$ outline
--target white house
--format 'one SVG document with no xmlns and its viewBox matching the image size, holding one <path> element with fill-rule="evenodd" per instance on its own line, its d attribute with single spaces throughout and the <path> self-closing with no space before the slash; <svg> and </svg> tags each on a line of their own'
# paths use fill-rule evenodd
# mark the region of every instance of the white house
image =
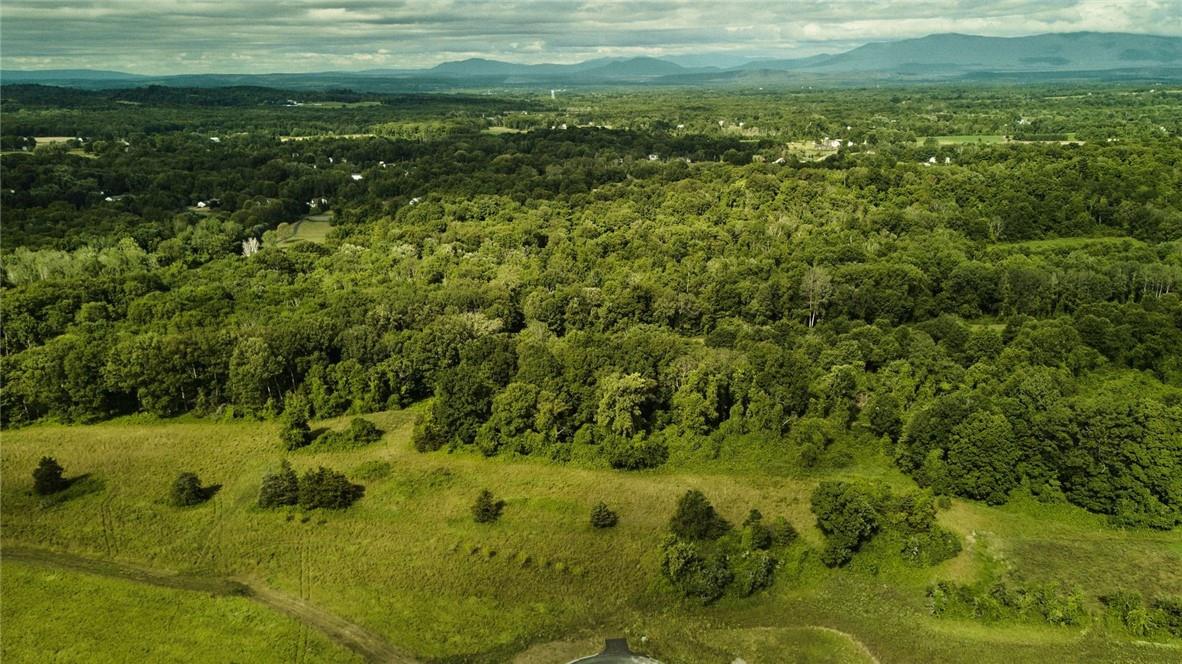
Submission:
<svg viewBox="0 0 1182 664">
<path fill-rule="evenodd" d="M 359 181 L 363 179 L 363 175 L 358 173 L 354 173 L 351 175 L 351 179 L 355 181 Z"/>
</svg>

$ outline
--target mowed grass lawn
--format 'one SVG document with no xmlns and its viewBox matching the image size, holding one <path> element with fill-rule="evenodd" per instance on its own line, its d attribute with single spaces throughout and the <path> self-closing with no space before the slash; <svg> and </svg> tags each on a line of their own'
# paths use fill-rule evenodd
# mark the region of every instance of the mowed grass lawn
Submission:
<svg viewBox="0 0 1182 664">
<path fill-rule="evenodd" d="M 303 241 L 308 241 L 323 244 L 332 228 L 333 213 L 329 212 L 316 215 L 310 215 L 292 224 L 288 228 L 286 224 L 280 224 L 281 234 L 284 238 L 279 241 L 279 245 L 286 245 L 293 244 Z"/>
<path fill-rule="evenodd" d="M 784 464 L 680 461 L 656 472 L 629 473 L 533 460 L 415 452 L 409 442 L 416 410 L 366 415 L 387 432 L 380 442 L 356 451 L 305 450 L 286 455 L 298 470 L 327 465 L 366 485 L 366 495 L 347 511 L 260 510 L 254 506 L 261 476 L 283 458 L 275 423 L 130 419 L 90 426 L 41 425 L 3 433 L 2 480 L 3 540 L 187 573 L 245 576 L 298 596 L 382 634 L 394 645 L 427 660 L 489 662 L 558 660 L 606 636 L 623 635 L 669 663 L 827 661 L 782 653 L 851 652 L 861 658 L 867 648 L 881 662 L 1162 661 L 1163 654 L 1182 655 L 1179 644 L 1138 644 L 1097 620 L 1082 629 L 945 620 L 929 616 L 923 591 L 935 579 L 973 580 L 985 569 L 1011 567 L 1024 578 L 1080 584 L 1091 597 L 1118 587 L 1182 593 L 1182 534 L 1110 530 L 1101 519 L 1073 508 L 1020 501 L 1000 509 L 956 500 L 940 521 L 966 539 L 963 554 L 934 568 L 916 569 L 902 564 L 896 552 L 872 545 L 845 570 L 825 570 L 813 549 L 821 544 L 807 501 L 819 477 L 793 476 Z M 659 579 L 659 546 L 676 499 L 689 488 L 702 489 L 724 516 L 737 524 L 752 506 L 769 518 L 784 514 L 802 531 L 802 541 L 786 553 L 772 589 L 748 599 L 727 598 L 710 608 L 678 600 Z M 41 455 L 53 455 L 71 475 L 89 473 L 61 499 L 45 502 L 30 494 L 32 469 Z M 192 508 L 174 509 L 165 500 L 170 482 L 183 470 L 222 487 L 209 503 Z M 468 510 L 477 492 L 486 486 L 508 503 L 496 524 L 475 524 Z M 841 474 L 906 483 L 878 452 L 870 452 Z M 601 499 L 621 514 L 617 528 L 596 532 L 588 523 L 589 509 Z M 54 592 L 31 583 L 10 584 L 4 575 L 4 604 L 21 604 L 26 595 Z M 91 593 L 76 611 L 109 611 L 105 593 Z M 318 424 L 343 428 L 348 418 Z"/>
<path fill-rule="evenodd" d="M 3 636 L 0 640 L 0 659 L 7 663 L 75 662 L 89 664 L 133 662 L 273 662 L 282 661 L 361 662 L 359 658 L 297 622 L 244 598 L 212 596 L 202 593 L 140 585 L 132 582 L 22 563 L 5 561 L 0 567 L 4 599 L 0 606 Z"/>
</svg>

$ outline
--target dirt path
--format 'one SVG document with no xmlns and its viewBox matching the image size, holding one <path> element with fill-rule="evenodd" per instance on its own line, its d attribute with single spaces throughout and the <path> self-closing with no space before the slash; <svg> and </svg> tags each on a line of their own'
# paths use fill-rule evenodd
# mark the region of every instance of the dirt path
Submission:
<svg viewBox="0 0 1182 664">
<path fill-rule="evenodd" d="M 119 579 L 167 588 L 204 592 L 217 595 L 246 597 L 273 610 L 279 611 L 321 632 L 334 642 L 358 654 L 368 662 L 379 662 L 391 664 L 418 664 L 416 660 L 397 650 L 378 635 L 359 625 L 325 611 L 303 600 L 270 588 L 256 581 L 244 579 L 175 574 L 74 555 L 21 546 L 5 546 L 0 552 L 0 558 L 10 560 Z"/>
</svg>

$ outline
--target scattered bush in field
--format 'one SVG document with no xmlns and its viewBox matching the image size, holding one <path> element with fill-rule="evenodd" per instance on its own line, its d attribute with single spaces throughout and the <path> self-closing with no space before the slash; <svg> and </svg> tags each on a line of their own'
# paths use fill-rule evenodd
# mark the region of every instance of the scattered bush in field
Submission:
<svg viewBox="0 0 1182 664">
<path fill-rule="evenodd" d="M 379 441 L 383 433 L 373 422 L 362 418 L 354 418 L 346 429 L 342 431 L 329 431 L 322 434 L 315 442 L 318 447 L 344 449 L 364 446 Z"/>
<path fill-rule="evenodd" d="M 196 505 L 206 501 L 211 496 L 211 492 L 202 486 L 197 474 L 189 472 L 181 472 L 172 485 L 170 492 L 170 501 L 174 506 L 183 507 Z"/>
<path fill-rule="evenodd" d="M 904 560 L 916 566 L 930 566 L 954 557 L 961 552 L 961 541 L 952 533 L 935 525 L 928 531 L 907 536 L 901 549 L 901 554 Z"/>
<path fill-rule="evenodd" d="M 776 560 L 765 551 L 755 551 L 740 561 L 736 573 L 738 580 L 738 591 L 740 595 L 745 597 L 771 586 L 774 581 Z"/>
<path fill-rule="evenodd" d="M 280 439 L 285 449 L 290 451 L 298 449 L 308 445 L 311 441 L 311 433 L 310 428 L 306 420 L 293 417 L 284 416 L 281 424 Z"/>
<path fill-rule="evenodd" d="M 686 542 L 671 536 L 663 543 L 662 572 L 666 579 L 684 596 L 698 598 L 707 604 L 721 598 L 734 578 L 734 575 L 729 566 L 727 557 L 723 554 L 703 554 L 694 543 Z"/>
<path fill-rule="evenodd" d="M 420 452 L 430 452 L 440 449 L 447 443 L 446 435 L 436 423 L 430 411 L 420 415 L 416 419 L 416 423 L 412 435 L 412 443 L 415 449 Z"/>
<path fill-rule="evenodd" d="M 822 561 L 830 567 L 843 565 L 848 562 L 859 548 L 874 535 L 879 526 L 878 516 L 873 497 L 866 491 L 850 483 L 829 481 L 821 483 L 813 493 L 811 499 L 811 508 L 817 519 L 817 525 L 827 538 L 826 547 L 822 554 Z"/>
<path fill-rule="evenodd" d="M 1057 625 L 1080 625 L 1088 616 L 1082 592 L 1077 589 L 1069 590 L 1057 584 L 1032 585 L 1028 586 L 1002 579 L 994 582 L 971 585 L 962 585 L 946 581 L 942 581 L 930 586 L 927 594 L 932 615 L 969 618 L 990 622 L 1006 619 L 1036 620 Z"/>
<path fill-rule="evenodd" d="M 771 526 L 773 537 L 773 544 L 776 546 L 788 546 L 794 543 L 799 537 L 797 530 L 785 517 L 780 516 L 774 519 Z"/>
<path fill-rule="evenodd" d="M 618 514 L 610 509 L 604 502 L 599 502 L 592 508 L 590 517 L 591 525 L 595 528 L 610 528 L 615 526 L 618 522 Z"/>
<path fill-rule="evenodd" d="M 295 505 L 299 500 L 299 485 L 298 478 L 288 462 L 284 459 L 278 472 L 265 474 L 260 489 L 258 503 L 259 507 L 268 508 Z"/>
<path fill-rule="evenodd" d="M 774 537 L 772 529 L 762 523 L 762 514 L 756 509 L 752 509 L 743 523 L 742 538 L 743 548 L 749 551 L 760 551 L 768 549 L 773 545 Z"/>
<path fill-rule="evenodd" d="M 676 509 L 670 523 L 671 532 L 681 538 L 693 540 L 714 540 L 726 533 L 730 528 L 730 524 L 717 514 L 712 505 L 702 492 L 697 490 L 689 490 L 678 501 Z"/>
<path fill-rule="evenodd" d="M 505 504 L 503 500 L 497 500 L 489 489 L 482 489 L 471 509 L 474 519 L 478 523 L 488 523 L 496 521 L 500 516 Z"/>
<path fill-rule="evenodd" d="M 350 483 L 344 474 L 320 466 L 316 471 L 307 471 L 300 478 L 298 486 L 298 504 L 305 509 L 327 508 L 332 509 L 340 509 L 347 508 L 364 494 L 364 486 Z"/>
<path fill-rule="evenodd" d="M 70 484 L 63 476 L 64 468 L 52 457 L 41 457 L 37 467 L 32 473 L 34 481 L 34 492 L 39 495 L 49 495 L 63 490 Z"/>
<path fill-rule="evenodd" d="M 1120 591 L 1100 598 L 1109 612 L 1113 614 L 1132 635 L 1142 637 L 1165 635 L 1182 638 L 1182 597 L 1157 597 L 1147 606 L 1140 593 L 1133 591 Z"/>
</svg>

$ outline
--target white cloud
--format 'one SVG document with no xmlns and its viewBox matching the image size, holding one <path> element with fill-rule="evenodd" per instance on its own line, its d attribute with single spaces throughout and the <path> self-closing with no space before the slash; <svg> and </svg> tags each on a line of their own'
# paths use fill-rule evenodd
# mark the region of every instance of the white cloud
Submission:
<svg viewBox="0 0 1182 664">
<path fill-rule="evenodd" d="M 1182 0 L 741 0 L 582 1 L 384 0 L 83 0 L 4 0 L 0 5 L 0 62 L 5 67 L 74 67 L 117 68 L 140 73 L 171 73 L 189 71 L 305 71 L 337 67 L 419 67 L 461 57 L 481 56 L 527 62 L 570 62 L 606 54 L 676 55 L 717 51 L 784 56 L 829 52 L 861 43 L 917 36 L 939 32 L 960 32 L 1001 36 L 1086 30 L 1182 35 Z"/>
</svg>

